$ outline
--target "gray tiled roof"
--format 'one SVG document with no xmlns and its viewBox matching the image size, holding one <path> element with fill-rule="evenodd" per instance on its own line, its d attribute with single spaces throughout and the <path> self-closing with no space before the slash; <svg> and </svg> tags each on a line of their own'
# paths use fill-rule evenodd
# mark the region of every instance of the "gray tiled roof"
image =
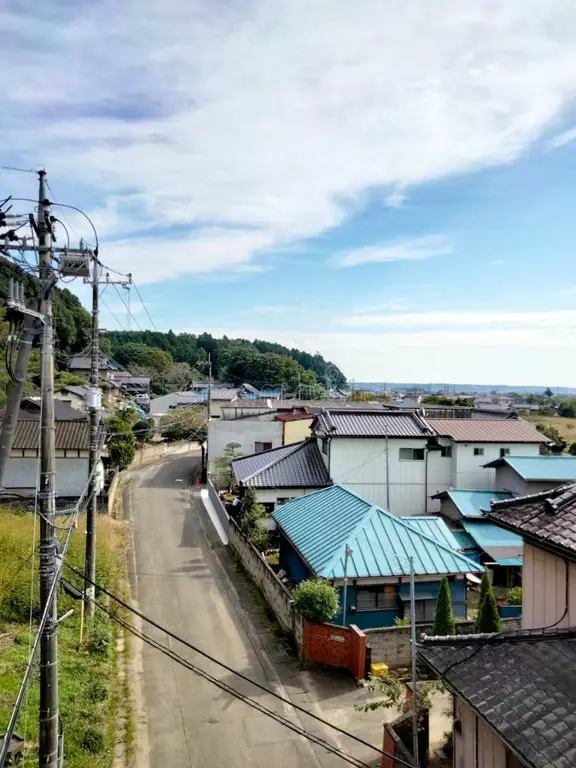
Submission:
<svg viewBox="0 0 576 768">
<path fill-rule="evenodd" d="M 88 422 L 85 418 L 83 421 L 56 421 L 55 438 L 55 446 L 57 450 L 88 450 L 90 441 L 90 428 Z M 40 424 L 38 419 L 18 421 L 13 444 L 13 450 L 37 450 L 38 446 Z M 106 426 L 100 425 L 100 443 L 103 444 L 106 433 Z"/>
<path fill-rule="evenodd" d="M 327 409 L 318 414 L 317 419 L 313 426 L 314 430 L 335 437 L 424 437 L 433 433 L 415 412 L 383 411 L 359 411 L 339 409 Z"/>
<path fill-rule="evenodd" d="M 498 734 L 506 745 L 521 758 L 524 764 L 533 768 L 570 768 L 576 765 L 576 633 L 568 631 L 553 633 L 511 633 L 491 639 L 487 636 L 464 637 L 459 641 L 452 637 L 423 639 L 418 651 L 421 658 Z"/>
<path fill-rule="evenodd" d="M 232 461 L 232 468 L 236 481 L 250 487 L 269 488 L 280 488 L 299 487 L 322 488 L 330 485 L 331 481 L 315 440 L 307 440 L 303 442 L 282 447 L 240 458 Z"/>
<path fill-rule="evenodd" d="M 539 546 L 561 550 L 562 555 L 576 560 L 576 482 L 552 490 L 518 498 L 508 501 L 494 502 L 486 515 L 503 528 L 513 531 L 534 542 Z"/>
</svg>

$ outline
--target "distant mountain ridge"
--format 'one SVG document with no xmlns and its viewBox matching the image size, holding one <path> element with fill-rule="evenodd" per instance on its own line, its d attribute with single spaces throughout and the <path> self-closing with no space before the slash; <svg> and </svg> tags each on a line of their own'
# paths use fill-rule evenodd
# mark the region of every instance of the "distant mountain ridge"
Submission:
<svg viewBox="0 0 576 768">
<path fill-rule="evenodd" d="M 414 390 L 430 392 L 434 394 L 439 393 L 451 395 L 467 393 L 487 394 L 493 391 L 502 394 L 511 393 L 526 394 L 542 394 L 548 386 L 556 394 L 576 394 L 576 387 L 556 387 L 551 385 L 517 385 L 491 384 L 487 385 L 471 384 L 425 383 L 389 382 L 354 382 L 353 388 L 377 391 L 385 388 L 395 390 L 409 392 Z"/>
</svg>

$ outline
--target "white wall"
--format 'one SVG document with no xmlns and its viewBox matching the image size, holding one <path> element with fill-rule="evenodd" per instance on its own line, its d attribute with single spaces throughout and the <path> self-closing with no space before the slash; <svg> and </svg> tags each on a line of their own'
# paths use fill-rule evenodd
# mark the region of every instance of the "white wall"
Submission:
<svg viewBox="0 0 576 768">
<path fill-rule="evenodd" d="M 257 503 L 274 503 L 276 506 L 278 498 L 299 498 L 317 491 L 321 489 L 315 488 L 288 488 L 264 489 L 254 488 Z"/>
<path fill-rule="evenodd" d="M 88 458 L 56 458 L 56 491 L 59 496 L 76 498 L 80 496 L 85 488 L 88 481 Z M 7 465 L 5 479 L 5 487 L 12 490 L 33 491 L 36 487 L 38 468 L 38 459 L 34 458 L 10 458 Z M 104 470 L 101 462 L 98 474 L 100 490 L 103 486 Z"/>
<path fill-rule="evenodd" d="M 531 494 L 553 489 L 565 483 L 559 481 L 551 482 L 527 482 L 507 464 L 495 470 L 495 487 L 499 490 L 507 490 L 521 496 Z"/>
<path fill-rule="evenodd" d="M 438 490 L 444 490 L 449 486 L 451 458 L 442 457 L 439 452 L 430 452 L 428 459 L 428 486 L 426 490 L 426 461 L 412 461 L 400 460 L 400 448 L 425 448 L 427 439 L 391 438 L 388 442 L 389 453 L 388 464 L 390 479 L 388 505 L 387 482 L 386 440 L 382 438 L 337 438 L 331 440 L 329 466 L 331 478 L 335 484 L 342 484 L 365 499 L 379 505 L 396 515 L 423 514 L 439 506 L 437 502 L 425 498 Z"/>
<path fill-rule="evenodd" d="M 68 392 L 61 391 L 54 394 L 55 399 L 57 399 L 67 403 L 73 408 L 81 412 L 87 411 L 85 399 L 75 394 Z"/>
<path fill-rule="evenodd" d="M 495 470 L 491 468 L 484 468 L 483 465 L 500 458 L 500 450 L 504 448 L 509 449 L 511 455 L 539 456 L 540 443 L 524 443 L 520 444 L 508 443 L 453 443 L 453 475 L 451 484 L 453 488 L 484 490 L 496 490 Z M 485 450 L 482 456 L 474 456 L 474 448 L 481 448 Z"/>
<path fill-rule="evenodd" d="M 223 455 L 225 446 L 232 441 L 241 444 L 239 451 L 246 455 L 255 454 L 255 442 L 272 442 L 272 448 L 280 447 L 282 443 L 282 423 L 275 421 L 262 421 L 246 419 L 230 420 L 224 419 L 210 420 L 208 427 L 208 453 L 211 463 L 219 456 Z"/>
</svg>

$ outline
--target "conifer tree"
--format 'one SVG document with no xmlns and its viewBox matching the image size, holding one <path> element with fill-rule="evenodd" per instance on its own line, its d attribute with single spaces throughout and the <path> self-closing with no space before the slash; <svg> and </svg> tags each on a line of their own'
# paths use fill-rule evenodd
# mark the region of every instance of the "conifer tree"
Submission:
<svg viewBox="0 0 576 768">
<path fill-rule="evenodd" d="M 437 636 L 455 635 L 456 631 L 454 617 L 451 602 L 451 596 L 449 582 L 445 575 L 441 581 L 440 590 L 438 596 L 435 614 L 433 634 Z"/>
</svg>

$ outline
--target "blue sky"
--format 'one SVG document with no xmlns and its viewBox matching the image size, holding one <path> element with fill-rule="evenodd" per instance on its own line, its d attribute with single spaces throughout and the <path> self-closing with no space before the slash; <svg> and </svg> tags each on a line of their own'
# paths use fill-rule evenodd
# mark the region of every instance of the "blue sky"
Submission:
<svg viewBox="0 0 576 768">
<path fill-rule="evenodd" d="M 567 0 L 437 1 L 432 15 L 427 0 L 285 1 L 273 6 L 263 0 L 114 3 L 110 0 L 76 4 L 54 1 L 45 9 L 15 1 L 0 10 L 5 43 L 0 51 L 5 83 L 0 163 L 27 168 L 45 165 L 55 199 L 82 207 L 93 219 L 101 236 L 101 260 L 119 270 L 133 272 L 157 328 L 266 338 L 326 355 L 356 380 L 576 385 L 576 194 L 576 6 Z M 34 176 L 0 170 L 1 193 L 29 196 L 34 193 Z M 111 329 L 126 321 L 117 293 L 107 288 L 102 320 Z M 81 218 L 66 212 L 74 237 L 91 235 Z M 132 327 L 150 325 L 134 294 Z M 82 285 L 71 285 L 85 299 Z"/>
</svg>

